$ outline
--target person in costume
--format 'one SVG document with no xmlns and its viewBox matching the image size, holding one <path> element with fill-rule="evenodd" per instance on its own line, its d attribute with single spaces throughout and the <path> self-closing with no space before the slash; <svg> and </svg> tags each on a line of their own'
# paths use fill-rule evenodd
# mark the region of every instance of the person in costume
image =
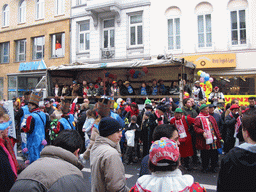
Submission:
<svg viewBox="0 0 256 192">
<path fill-rule="evenodd" d="M 31 112 L 30 116 L 28 116 L 26 123 L 27 124 L 23 127 L 23 131 L 28 134 L 27 135 L 27 150 L 29 153 L 29 161 L 25 162 L 27 163 L 31 163 L 40 158 L 40 153 L 44 147 L 46 144 L 47 146 L 47 142 L 45 139 L 46 132 L 50 127 L 50 123 L 49 116 L 48 116 L 43 112 L 39 109 L 39 102 L 42 98 L 41 91 L 37 94 L 32 93 L 28 104 L 29 111 Z M 26 151 L 25 148 L 24 151 Z"/>
<path fill-rule="evenodd" d="M 182 175 L 182 172 L 178 169 L 180 161 L 179 156 L 180 156 L 178 144 L 175 141 L 165 137 L 162 137 L 161 139 L 154 142 L 151 147 L 149 157 L 149 168 L 152 173 L 151 175 L 144 175 L 139 177 L 134 187 L 132 187 L 131 192 L 148 192 L 155 191 L 168 192 L 173 191 L 177 192 L 186 191 L 205 191 L 205 189 L 201 187 L 198 183 L 194 183 L 194 178 L 190 175 Z"/>
<path fill-rule="evenodd" d="M 73 116 L 72 112 L 74 109 L 76 102 L 73 102 L 72 106 L 72 110 L 70 113 L 70 101 L 66 100 L 63 100 L 62 103 L 62 114 L 63 112 L 62 118 L 58 121 L 57 126 L 53 131 L 57 134 L 58 133 L 62 131 L 62 130 L 71 129 L 75 130 L 74 114 Z M 77 99 L 78 98 L 74 99 L 77 100 Z"/>
<path fill-rule="evenodd" d="M 214 117 L 209 114 L 209 109 L 208 105 L 204 104 L 203 103 L 200 107 L 200 112 L 198 116 L 196 117 L 194 125 L 194 129 L 196 134 L 196 149 L 201 150 L 202 168 L 203 166 L 202 172 L 205 173 L 208 171 L 211 171 L 215 173 L 217 172 L 218 160 L 218 154 L 217 149 L 222 147 L 221 146 L 221 142 L 220 144 L 221 137 L 216 120 L 215 121 Z M 209 163 L 211 160 L 211 168 L 209 168 Z"/>
<path fill-rule="evenodd" d="M 219 100 L 221 99 L 225 101 L 225 99 L 223 93 L 219 91 L 219 87 L 215 86 L 214 89 L 215 90 L 211 93 L 210 94 L 208 98 L 208 101 L 215 106 L 217 106 Z"/>
<path fill-rule="evenodd" d="M 197 103 L 198 105 L 199 101 L 200 101 L 204 99 L 205 99 L 205 93 L 202 87 L 200 87 L 200 83 L 199 81 L 195 81 L 194 88 L 193 86 L 192 92 L 192 96 L 196 104 Z"/>
<path fill-rule="evenodd" d="M 183 115 L 183 111 L 181 108 L 177 108 L 175 111 L 175 113 L 174 118 L 171 119 L 170 124 L 173 124 L 178 130 L 179 134 L 179 138 L 180 146 L 179 144 L 180 155 L 182 159 L 183 157 L 184 167 L 188 170 L 190 170 L 190 157 L 193 156 L 194 152 L 193 154 L 192 138 L 191 135 L 189 131 L 189 126 L 190 126 L 194 123 L 195 119 L 190 117 L 191 116 L 185 116 Z"/>
</svg>

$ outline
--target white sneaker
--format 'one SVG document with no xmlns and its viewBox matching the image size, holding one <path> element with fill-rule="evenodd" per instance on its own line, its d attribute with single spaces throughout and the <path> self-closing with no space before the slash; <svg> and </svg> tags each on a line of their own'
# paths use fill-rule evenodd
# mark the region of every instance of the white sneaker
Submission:
<svg viewBox="0 0 256 192">
<path fill-rule="evenodd" d="M 80 154 L 79 156 L 79 160 L 83 163 L 81 164 L 86 164 L 86 160 L 84 158 L 83 154 Z"/>
</svg>

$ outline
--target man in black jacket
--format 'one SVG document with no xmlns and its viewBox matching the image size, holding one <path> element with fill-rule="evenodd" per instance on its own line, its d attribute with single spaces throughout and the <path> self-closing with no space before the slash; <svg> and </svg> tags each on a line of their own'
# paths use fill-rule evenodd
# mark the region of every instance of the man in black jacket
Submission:
<svg viewBox="0 0 256 192">
<path fill-rule="evenodd" d="M 256 156 L 256 110 L 251 111 L 247 111 L 244 115 L 242 121 L 242 133 L 245 143 L 233 148 L 222 160 L 221 164 L 221 168 L 219 174 L 217 186 L 217 192 L 232 191 L 239 191 L 243 192 L 250 191 L 255 191 L 256 187 L 256 160 L 255 162 Z"/>
</svg>

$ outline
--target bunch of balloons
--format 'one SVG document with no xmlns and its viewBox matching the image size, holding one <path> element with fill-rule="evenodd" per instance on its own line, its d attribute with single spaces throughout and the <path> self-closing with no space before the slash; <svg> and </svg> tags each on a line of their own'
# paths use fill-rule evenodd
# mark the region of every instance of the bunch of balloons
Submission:
<svg viewBox="0 0 256 192">
<path fill-rule="evenodd" d="M 135 71 L 134 69 L 130 69 L 129 72 L 129 73 L 131 76 L 131 77 L 135 79 L 141 77 L 145 76 L 148 72 L 148 68 L 147 67 L 143 67 L 142 71 Z"/>
<path fill-rule="evenodd" d="M 213 78 L 212 77 L 211 78 L 209 74 L 204 72 L 201 70 L 200 69 L 197 73 L 198 76 L 200 76 L 200 83 L 205 83 L 203 84 L 209 85 L 213 82 Z"/>
</svg>

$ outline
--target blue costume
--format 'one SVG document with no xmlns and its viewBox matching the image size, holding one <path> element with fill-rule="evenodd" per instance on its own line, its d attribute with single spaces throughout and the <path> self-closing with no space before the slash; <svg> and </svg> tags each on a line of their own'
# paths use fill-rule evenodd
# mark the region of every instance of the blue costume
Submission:
<svg viewBox="0 0 256 192">
<path fill-rule="evenodd" d="M 45 140 L 45 131 L 47 120 L 46 114 L 43 112 L 37 109 L 38 110 L 33 111 L 29 117 L 27 118 L 26 127 L 23 131 L 27 132 L 27 146 L 29 153 L 29 157 L 30 163 L 31 163 L 40 158 L 40 153 L 44 147 L 44 146 L 42 143 L 43 140 Z"/>
<path fill-rule="evenodd" d="M 31 114 L 27 105 L 26 105 L 21 108 L 23 111 L 23 115 L 20 120 L 20 128 L 21 128 L 26 125 L 26 121 L 28 117 Z M 21 133 L 21 140 L 22 138 L 21 145 L 22 149 L 27 148 L 27 137 L 26 133 Z M 24 153 L 27 155 L 28 155 L 28 152 Z"/>
<path fill-rule="evenodd" d="M 68 129 L 72 129 L 75 130 L 74 121 L 74 117 L 71 113 L 70 115 L 69 113 L 68 118 L 64 118 L 64 117 L 60 119 L 57 125 L 57 127 L 54 131 L 55 133 L 59 133 L 60 131 Z"/>
</svg>

